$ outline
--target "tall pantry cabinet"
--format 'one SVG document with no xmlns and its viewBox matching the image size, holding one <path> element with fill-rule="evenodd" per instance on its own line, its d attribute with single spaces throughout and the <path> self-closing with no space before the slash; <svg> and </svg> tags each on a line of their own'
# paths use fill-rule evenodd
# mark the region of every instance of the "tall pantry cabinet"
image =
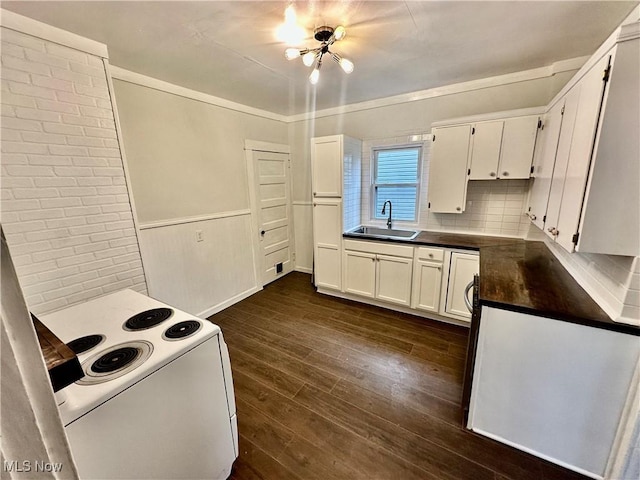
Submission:
<svg viewBox="0 0 640 480">
<path fill-rule="evenodd" d="M 362 141 L 342 135 L 323 136 L 311 139 L 311 159 L 313 210 L 314 266 L 314 283 L 316 287 L 342 291 L 342 235 L 344 231 L 357 227 L 360 223 L 361 159 Z"/>
</svg>

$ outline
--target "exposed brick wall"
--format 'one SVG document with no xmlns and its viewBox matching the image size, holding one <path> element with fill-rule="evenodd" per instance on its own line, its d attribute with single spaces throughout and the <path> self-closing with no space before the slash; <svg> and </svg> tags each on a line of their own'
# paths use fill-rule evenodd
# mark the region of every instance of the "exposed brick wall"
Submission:
<svg viewBox="0 0 640 480">
<path fill-rule="evenodd" d="M 104 65 L 101 58 L 1 27 L 2 51 L 1 183 L 2 200 L 0 217 L 14 263 L 29 307 L 35 313 L 45 313 L 113 291 L 130 288 L 146 293 L 146 285 L 117 136 Z"/>
</svg>

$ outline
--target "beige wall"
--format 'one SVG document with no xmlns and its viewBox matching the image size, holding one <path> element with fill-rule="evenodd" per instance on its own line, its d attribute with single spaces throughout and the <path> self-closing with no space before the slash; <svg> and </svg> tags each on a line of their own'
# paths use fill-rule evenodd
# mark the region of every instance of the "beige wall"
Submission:
<svg viewBox="0 0 640 480">
<path fill-rule="evenodd" d="M 231 110 L 119 80 L 114 80 L 116 97 L 137 213 L 141 223 L 249 209 L 247 175 L 244 147 L 245 139 L 260 140 L 278 143 L 287 143 L 287 128 L 285 123 Z"/>
</svg>

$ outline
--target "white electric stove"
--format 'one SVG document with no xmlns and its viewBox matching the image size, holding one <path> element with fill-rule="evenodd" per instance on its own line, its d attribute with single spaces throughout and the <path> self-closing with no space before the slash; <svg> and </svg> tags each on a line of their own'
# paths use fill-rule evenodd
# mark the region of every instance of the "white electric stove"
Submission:
<svg viewBox="0 0 640 480">
<path fill-rule="evenodd" d="M 81 479 L 226 479 L 238 454 L 236 411 L 228 352 L 220 327 L 131 290 L 123 290 L 41 317 L 41 321 L 76 352 L 86 376 L 57 393 L 60 412 Z"/>
</svg>

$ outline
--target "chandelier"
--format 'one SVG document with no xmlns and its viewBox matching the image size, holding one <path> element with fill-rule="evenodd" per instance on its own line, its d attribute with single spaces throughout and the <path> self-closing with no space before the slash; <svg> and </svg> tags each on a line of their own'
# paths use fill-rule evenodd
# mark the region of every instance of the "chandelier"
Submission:
<svg viewBox="0 0 640 480">
<path fill-rule="evenodd" d="M 309 77 L 310 82 L 315 85 L 318 82 L 323 59 L 325 54 L 331 57 L 337 63 L 338 63 L 345 73 L 350 74 L 354 69 L 354 63 L 329 50 L 334 43 L 344 38 L 346 34 L 346 29 L 342 26 L 334 28 L 327 26 L 319 26 L 314 31 L 314 38 L 321 43 L 319 47 L 310 49 L 306 48 L 302 49 L 294 48 L 288 48 L 285 52 L 285 56 L 289 61 L 301 56 L 303 62 L 307 67 L 314 66 L 313 70 Z"/>
</svg>

